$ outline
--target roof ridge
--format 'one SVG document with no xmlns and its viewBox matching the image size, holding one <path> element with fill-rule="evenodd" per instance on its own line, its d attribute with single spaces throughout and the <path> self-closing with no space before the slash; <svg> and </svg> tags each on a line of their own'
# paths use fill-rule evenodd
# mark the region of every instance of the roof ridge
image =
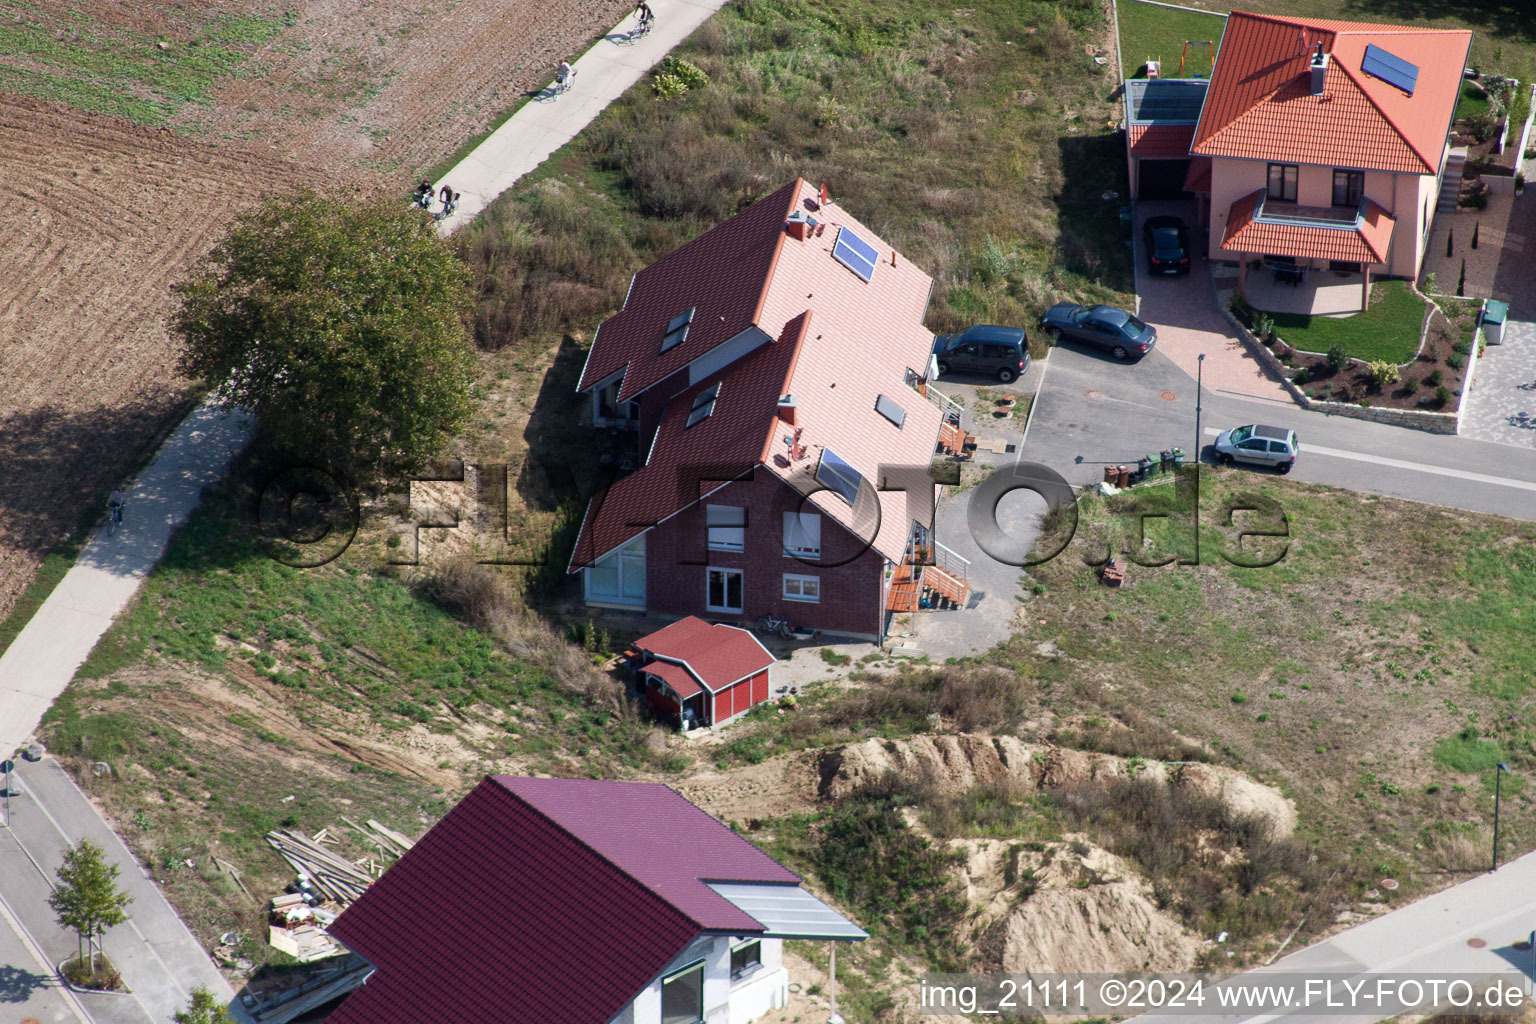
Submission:
<svg viewBox="0 0 1536 1024">
<path fill-rule="evenodd" d="M 763 279 L 756 306 L 750 322 L 755 326 L 760 322 L 775 272 L 778 268 L 779 262 L 788 234 L 783 223 L 798 205 L 802 188 L 805 184 L 805 179 L 798 175 L 791 189 L 791 198 L 780 224 L 774 251 Z"/>
<path fill-rule="evenodd" d="M 808 335 L 814 312 L 808 308 L 788 322 L 793 323 L 795 318 L 802 320 L 802 325 L 793 342 L 793 352 L 785 374 L 783 383 L 779 390 L 781 396 L 789 394 L 788 388 L 798 364 L 805 340 Z M 772 451 L 774 438 L 777 432 L 777 426 L 770 425 L 758 463 L 767 465 Z M 777 424 L 778 418 L 776 413 L 770 424 Z"/>
<path fill-rule="evenodd" d="M 518 776 L 490 776 L 497 781 L 497 787 L 515 799 L 604 862 L 610 865 L 668 911 L 697 928 L 701 933 L 707 929 L 691 915 L 682 910 L 628 870 L 501 781 L 503 779 L 514 779 Z M 646 782 L 639 780 L 606 780 L 610 782 L 646 786 L 661 786 L 696 808 L 675 790 L 663 783 Z M 594 780 L 564 780 L 569 781 L 598 781 Z"/>
<path fill-rule="evenodd" d="M 1331 64 L 1343 73 L 1388 126 L 1405 145 L 1419 160 L 1426 169 L 1423 173 L 1431 174 L 1435 173 L 1436 167 L 1403 131 L 1396 122 L 1376 101 L 1364 84 L 1343 61 L 1335 60 Z"/>
</svg>

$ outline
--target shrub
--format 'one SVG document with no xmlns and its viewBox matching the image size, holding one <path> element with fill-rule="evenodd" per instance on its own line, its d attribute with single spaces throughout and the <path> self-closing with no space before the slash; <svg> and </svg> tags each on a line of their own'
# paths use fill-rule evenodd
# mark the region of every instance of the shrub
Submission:
<svg viewBox="0 0 1536 1024">
<path fill-rule="evenodd" d="M 1325 357 L 1327 365 L 1335 371 L 1341 370 L 1347 365 L 1348 357 L 1346 352 L 1342 345 L 1336 343 L 1329 348 Z"/>
<path fill-rule="evenodd" d="M 1252 329 L 1255 335 L 1263 342 L 1270 343 L 1274 342 L 1275 320 L 1267 314 L 1259 311 L 1255 311 L 1252 320 Z"/>
<path fill-rule="evenodd" d="M 1435 399 L 1437 406 L 1442 407 L 1449 404 L 1451 397 L 1450 390 L 1442 385 L 1436 388 Z"/>
<path fill-rule="evenodd" d="M 654 72 L 652 86 L 657 95 L 664 99 L 668 99 L 680 96 L 692 88 L 705 84 L 708 80 L 708 75 L 696 65 L 684 59 L 668 55 Z"/>
<path fill-rule="evenodd" d="M 1403 382 L 1404 390 L 1410 394 L 1417 392 L 1421 384 L 1420 378 L 1409 378 Z"/>
<path fill-rule="evenodd" d="M 1388 360 L 1373 360 L 1367 364 L 1366 373 L 1375 387 L 1380 387 L 1397 382 L 1400 378 L 1399 368 Z"/>
<path fill-rule="evenodd" d="M 1299 386 L 1308 383 L 1311 377 L 1311 369 L 1307 366 L 1302 366 L 1292 375 L 1292 382 Z"/>
<path fill-rule="evenodd" d="M 1466 361 L 1466 355 L 1458 351 L 1453 351 L 1445 356 L 1445 362 L 1447 366 L 1454 370 L 1460 371 L 1464 366 Z"/>
<path fill-rule="evenodd" d="M 1499 130 L 1500 117 L 1491 111 L 1476 112 L 1465 119 L 1469 133 L 1479 142 L 1486 141 Z"/>
<path fill-rule="evenodd" d="M 1432 293 L 1436 290 L 1437 282 L 1436 273 L 1432 271 L 1425 274 L 1424 287 L 1424 291 Z"/>
<path fill-rule="evenodd" d="M 1426 375 L 1425 382 L 1431 386 L 1437 386 L 1441 384 L 1443 377 L 1442 370 L 1436 369 Z"/>
</svg>

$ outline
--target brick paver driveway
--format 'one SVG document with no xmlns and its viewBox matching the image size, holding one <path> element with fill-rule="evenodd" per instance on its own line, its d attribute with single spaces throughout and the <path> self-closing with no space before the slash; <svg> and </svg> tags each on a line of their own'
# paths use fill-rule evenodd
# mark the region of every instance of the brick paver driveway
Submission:
<svg viewBox="0 0 1536 1024">
<path fill-rule="evenodd" d="M 1462 436 L 1528 448 L 1536 447 L 1536 282 L 1531 273 L 1532 259 L 1536 254 L 1536 197 L 1528 194 L 1516 197 L 1505 228 L 1499 240 L 1499 259 L 1490 294 L 1510 303 L 1510 320 L 1506 325 L 1502 345 L 1488 345 L 1476 364 L 1462 425 Z"/>
<path fill-rule="evenodd" d="M 1196 375 L 1198 356 L 1204 352 L 1203 382 L 1206 388 L 1223 394 L 1293 403 L 1288 393 L 1247 351 L 1217 307 L 1210 264 L 1198 255 L 1204 251 L 1203 231 L 1196 226 L 1196 209 L 1193 201 L 1147 201 L 1136 206 L 1136 286 L 1141 299 L 1139 317 L 1158 328 L 1157 348 L 1193 379 Z M 1148 217 L 1167 214 L 1181 217 L 1191 229 L 1191 247 L 1196 253 L 1191 273 L 1180 276 L 1153 276 L 1147 273 L 1141 226 Z"/>
</svg>

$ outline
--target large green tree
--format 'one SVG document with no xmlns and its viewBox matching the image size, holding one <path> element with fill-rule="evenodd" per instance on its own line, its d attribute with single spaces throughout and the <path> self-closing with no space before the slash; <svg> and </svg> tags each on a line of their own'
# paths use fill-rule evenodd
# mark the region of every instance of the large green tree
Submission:
<svg viewBox="0 0 1536 1024">
<path fill-rule="evenodd" d="M 429 457 L 470 414 L 474 356 L 469 327 L 470 274 L 421 212 L 397 202 L 357 202 L 302 192 L 273 200 L 240 217 L 199 273 L 175 287 L 180 300 L 172 325 L 186 343 L 182 372 L 211 384 L 225 403 L 253 411 L 267 437 L 288 453 L 370 469 L 399 462 L 414 463 Z"/>
<path fill-rule="evenodd" d="M 127 920 L 126 907 L 133 899 L 116 885 L 120 867 L 106 862 L 102 848 L 88 840 L 84 840 L 67 852 L 58 873 L 60 884 L 48 898 L 61 924 L 76 931 L 82 960 L 87 943 L 91 952 L 91 967 L 94 972 L 100 936 L 108 929 Z"/>
</svg>

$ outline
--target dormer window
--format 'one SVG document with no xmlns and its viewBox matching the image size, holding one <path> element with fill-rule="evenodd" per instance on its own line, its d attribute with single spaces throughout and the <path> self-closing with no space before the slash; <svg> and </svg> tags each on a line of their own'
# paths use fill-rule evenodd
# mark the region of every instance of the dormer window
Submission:
<svg viewBox="0 0 1536 1024">
<path fill-rule="evenodd" d="M 841 227 L 833 251 L 833 257 L 856 274 L 867 283 L 871 281 L 875 267 L 878 262 L 878 255 L 875 249 L 846 227 Z"/>
<path fill-rule="evenodd" d="M 713 409 L 720 390 L 720 383 L 716 382 L 701 392 L 694 398 L 691 409 L 685 424 L 685 429 L 694 425 L 712 415 Z"/>
<path fill-rule="evenodd" d="M 677 315 L 668 323 L 665 335 L 661 345 L 660 352 L 665 352 L 679 344 L 686 338 L 690 326 L 695 314 L 696 307 L 692 307 L 684 312 Z"/>
</svg>

